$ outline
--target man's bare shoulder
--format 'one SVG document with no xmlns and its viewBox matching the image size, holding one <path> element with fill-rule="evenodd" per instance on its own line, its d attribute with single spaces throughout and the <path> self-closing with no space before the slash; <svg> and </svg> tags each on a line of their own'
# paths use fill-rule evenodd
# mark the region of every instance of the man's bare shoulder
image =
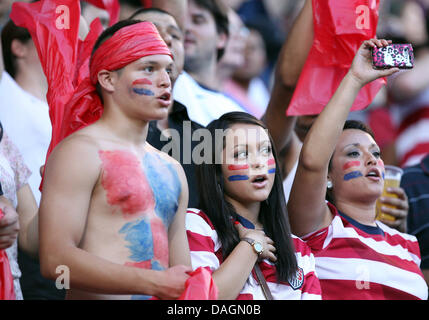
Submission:
<svg viewBox="0 0 429 320">
<path fill-rule="evenodd" d="M 151 153 L 156 154 L 163 160 L 177 168 L 181 173 L 183 170 L 183 168 L 181 164 L 175 159 L 166 153 L 155 148 L 151 145 L 148 143 L 146 143 L 145 148 L 147 152 Z"/>
<path fill-rule="evenodd" d="M 78 164 L 84 165 L 90 163 L 94 163 L 94 160 L 98 159 L 98 153 L 101 147 L 97 135 L 90 126 L 83 129 L 79 130 L 62 140 L 54 149 L 49 158 L 48 164 L 53 162 L 57 162 L 59 161 L 68 164 L 72 162 Z"/>
</svg>

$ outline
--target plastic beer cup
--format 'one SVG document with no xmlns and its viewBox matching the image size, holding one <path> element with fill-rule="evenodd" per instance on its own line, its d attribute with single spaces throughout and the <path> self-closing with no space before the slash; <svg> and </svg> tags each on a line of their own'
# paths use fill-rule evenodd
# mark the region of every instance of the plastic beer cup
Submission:
<svg viewBox="0 0 429 320">
<path fill-rule="evenodd" d="M 397 194 L 393 194 L 386 191 L 391 187 L 399 188 L 401 179 L 403 173 L 402 169 L 398 167 L 389 165 L 385 165 L 384 188 L 381 197 L 394 197 L 398 198 Z M 394 206 L 386 204 L 382 204 L 378 199 L 376 205 L 376 218 L 379 220 L 384 219 L 382 220 L 393 221 L 397 219 L 392 216 L 381 211 L 381 206 L 387 206 L 385 207 L 395 208 Z"/>
</svg>

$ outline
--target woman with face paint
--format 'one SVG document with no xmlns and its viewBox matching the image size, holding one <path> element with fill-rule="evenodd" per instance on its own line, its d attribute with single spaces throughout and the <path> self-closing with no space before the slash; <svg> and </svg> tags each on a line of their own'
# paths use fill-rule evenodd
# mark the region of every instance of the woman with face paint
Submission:
<svg viewBox="0 0 429 320">
<path fill-rule="evenodd" d="M 288 209 L 292 231 L 304 239 L 311 248 L 316 258 L 316 270 L 321 283 L 323 299 L 426 299 L 428 295 L 427 287 L 419 268 L 420 260 L 419 246 L 415 237 L 401 233 L 375 220 L 375 206 L 377 198 L 381 195 L 384 183 L 384 166 L 380 156 L 380 151 L 369 129 L 359 122 L 345 121 L 355 98 L 362 87 L 375 79 L 395 73 L 399 69 L 375 70 L 371 64 L 371 48 L 386 46 L 391 42 L 373 39 L 364 42 L 358 51 L 348 72 L 345 76 L 331 100 L 317 118 L 306 137 L 301 152 L 297 171 L 288 204 Z"/>
<path fill-rule="evenodd" d="M 210 270 L 219 292 L 219 299 L 270 299 L 268 290 L 274 299 L 320 299 L 320 285 L 314 271 L 314 258 L 310 250 L 303 241 L 291 235 L 287 215 L 280 173 L 276 171 L 277 160 L 272 141 L 264 124 L 249 114 L 240 112 L 234 112 L 226 114 L 209 124 L 210 141 L 205 141 L 204 160 L 197 170 L 197 175 L 200 188 L 200 209 L 188 209 L 186 224 L 193 268 L 204 267 Z M 269 290 L 263 289 L 265 281 Z"/>
</svg>

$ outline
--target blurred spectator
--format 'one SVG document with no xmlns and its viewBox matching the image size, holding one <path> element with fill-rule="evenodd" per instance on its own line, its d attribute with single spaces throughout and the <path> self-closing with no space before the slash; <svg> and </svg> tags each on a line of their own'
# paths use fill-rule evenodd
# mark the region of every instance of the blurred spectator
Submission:
<svg viewBox="0 0 429 320">
<path fill-rule="evenodd" d="M 190 119 L 204 126 L 213 120 L 219 118 L 222 114 L 233 111 L 243 111 L 243 109 L 234 101 L 216 89 L 216 73 L 217 63 L 223 55 L 227 41 L 229 32 L 228 27 L 227 8 L 219 0 L 189 0 L 185 29 L 185 71 L 180 75 L 175 84 L 173 91 L 173 95 L 175 99 L 187 107 L 188 112 Z"/>
<path fill-rule="evenodd" d="M 119 20 L 123 20 L 126 19 L 131 16 L 134 12 L 143 7 L 141 1 L 139 0 L 119 0 L 120 5 L 120 9 Z M 90 22 L 88 19 L 88 23 Z"/>
<path fill-rule="evenodd" d="M 48 106 L 46 102 L 47 82 L 40 63 L 36 49 L 28 31 L 24 28 L 18 27 L 10 20 L 2 31 L 2 49 L 5 69 L 3 73 L 0 91 L 0 120 L 13 143 L 17 146 L 24 158 L 25 162 L 33 173 L 30 178 L 29 183 L 38 204 L 41 196 L 39 189 L 41 178 L 38 170 L 44 163 L 51 136 L 51 125 Z"/>
<path fill-rule="evenodd" d="M 225 84 L 225 92 L 231 96 L 239 102 L 247 112 L 259 118 L 263 115 L 268 104 L 270 94 L 268 89 L 263 81 L 260 77 L 267 65 L 266 50 L 264 39 L 258 29 L 248 24 L 247 27 L 249 31 L 246 40 L 246 45 L 244 53 L 244 62 L 242 66 L 236 69 L 233 74 L 232 79 Z"/>
<path fill-rule="evenodd" d="M 401 186 L 405 191 L 408 197 L 409 204 L 408 223 L 408 233 L 417 237 L 419 244 L 422 258 L 421 263 L 421 268 L 426 281 L 429 285 L 429 214 L 428 216 L 429 208 L 429 155 L 427 155 L 420 163 L 410 167 L 405 167 L 401 182 Z"/>
<path fill-rule="evenodd" d="M 80 1 L 82 15 L 85 20 L 88 24 L 89 25 L 95 18 L 99 17 L 100 21 L 104 28 L 107 28 L 109 24 L 109 19 L 110 19 L 109 15 L 107 11 L 103 9 L 101 9 L 85 1 Z"/>
<path fill-rule="evenodd" d="M 9 18 L 9 14 L 11 9 L 12 3 L 16 0 L 1 0 L 0 3 L 0 30 L 2 29 L 4 25 L 8 22 Z"/>
<path fill-rule="evenodd" d="M 184 28 L 186 16 L 188 5 L 188 0 L 173 0 L 175 1 L 167 0 L 141 0 L 143 3 L 150 2 L 152 7 L 161 9 L 173 15 L 177 23 L 184 33 Z"/>
<path fill-rule="evenodd" d="M 21 271 L 18 262 L 18 241 L 20 248 L 36 256 L 38 251 L 38 223 L 37 214 L 38 208 L 27 181 L 31 173 L 25 164 L 18 150 L 8 137 L 5 132 L 0 142 L 0 172 L 2 189 L 4 196 L 18 213 L 20 229 L 18 235 L 18 240 L 15 240 L 12 246 L 6 249 L 14 282 L 15 295 L 17 300 L 22 300 L 23 297 L 19 280 L 21 276 Z"/>
<path fill-rule="evenodd" d="M 401 72 L 391 77 L 388 82 L 388 86 L 391 112 L 394 125 L 397 129 L 396 152 L 397 159 L 399 166 L 410 166 L 419 163 L 422 158 L 429 152 L 429 130 L 427 130 L 429 123 L 429 74 L 427 71 L 429 67 L 429 49 L 427 32 L 428 18 L 426 14 L 428 6 L 424 2 L 416 1 L 407 1 L 402 3 L 402 9 L 399 16 L 395 21 L 401 22 L 401 26 L 394 35 L 396 42 L 403 42 L 410 43 L 414 46 L 415 65 L 413 69 Z"/>
<path fill-rule="evenodd" d="M 232 75 L 236 69 L 241 67 L 244 63 L 244 55 L 246 38 L 248 34 L 248 30 L 244 25 L 241 19 L 233 9 L 229 8 L 228 11 L 229 36 L 225 48 L 224 54 L 217 64 L 215 82 L 214 84 L 217 90 L 225 92 L 226 87 L 226 83 L 231 79 Z"/>
</svg>

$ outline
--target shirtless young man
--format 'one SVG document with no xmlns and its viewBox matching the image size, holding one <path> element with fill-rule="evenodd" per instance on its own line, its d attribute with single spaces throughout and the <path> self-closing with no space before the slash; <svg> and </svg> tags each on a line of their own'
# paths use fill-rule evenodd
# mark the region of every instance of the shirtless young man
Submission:
<svg viewBox="0 0 429 320">
<path fill-rule="evenodd" d="M 123 21 L 104 31 L 95 45 L 90 66 L 92 83 L 97 85 L 102 98 L 104 110 L 99 120 L 64 139 L 52 152 L 46 166 L 40 212 L 40 255 L 42 274 L 54 280 L 59 275 L 56 271 L 57 266 L 66 266 L 70 271 L 70 289 L 67 293 L 68 299 L 118 299 L 158 297 L 164 299 L 178 298 L 182 292 L 191 266 L 185 228 L 185 212 L 188 200 L 188 187 L 182 167 L 174 159 L 150 146 L 146 141 L 149 120 L 158 120 L 168 116 L 168 107 L 172 101 L 169 73 L 173 62 L 170 52 L 151 23 L 145 22 L 129 25 L 129 21 Z M 93 67 L 99 63 L 103 64 L 106 57 L 124 56 L 124 50 L 132 51 L 125 57 L 136 56 L 135 60 L 116 70 Z M 128 35 L 127 49 L 124 49 L 125 40 L 118 35 L 123 32 Z M 133 48 L 144 41 L 148 42 L 147 49 Z"/>
</svg>

